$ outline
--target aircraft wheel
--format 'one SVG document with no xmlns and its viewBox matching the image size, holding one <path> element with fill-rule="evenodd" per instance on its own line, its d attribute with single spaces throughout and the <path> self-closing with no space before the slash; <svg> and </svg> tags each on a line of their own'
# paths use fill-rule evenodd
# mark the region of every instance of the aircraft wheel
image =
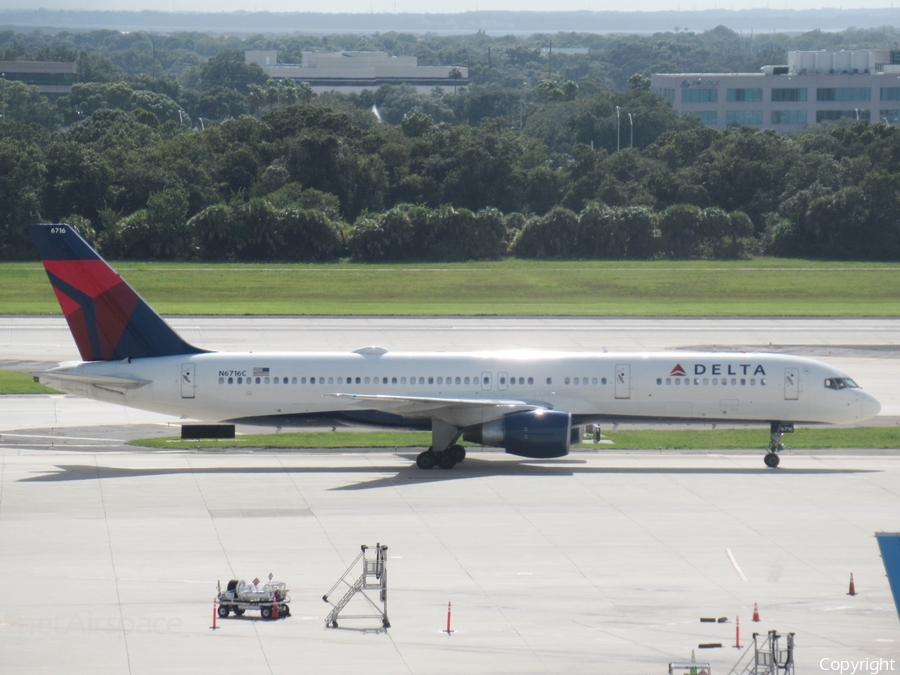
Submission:
<svg viewBox="0 0 900 675">
<path fill-rule="evenodd" d="M 230 611 L 229 606 L 225 605 L 220 605 L 217 610 L 218 616 L 222 618 L 227 618 Z"/>
<path fill-rule="evenodd" d="M 765 455 L 764 461 L 767 467 L 771 468 L 775 468 L 779 465 L 780 459 L 778 455 L 774 452 L 770 452 Z"/>
<path fill-rule="evenodd" d="M 456 462 L 458 463 L 462 461 L 466 458 L 466 451 L 464 447 L 460 445 L 454 445 L 449 448 L 447 452 L 452 452 Z"/>
<path fill-rule="evenodd" d="M 449 450 L 439 453 L 438 464 L 441 469 L 448 470 L 453 468 L 456 464 L 456 453 Z"/>
<path fill-rule="evenodd" d="M 418 468 L 425 470 L 431 469 L 435 466 L 436 460 L 434 453 L 430 450 L 428 450 L 418 455 L 416 461 Z"/>
</svg>

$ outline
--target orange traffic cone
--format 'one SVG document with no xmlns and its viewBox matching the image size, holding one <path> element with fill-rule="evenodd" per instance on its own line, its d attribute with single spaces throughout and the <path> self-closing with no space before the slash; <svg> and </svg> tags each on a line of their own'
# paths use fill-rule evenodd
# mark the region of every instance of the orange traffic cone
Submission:
<svg viewBox="0 0 900 675">
<path fill-rule="evenodd" d="M 758 605 L 757 603 L 754 603 L 754 609 L 753 614 L 752 621 L 756 622 L 760 621 Z"/>
<path fill-rule="evenodd" d="M 853 596 L 857 595 L 855 588 L 855 584 L 854 582 L 853 575 L 851 572 L 850 581 L 848 595 Z"/>
<path fill-rule="evenodd" d="M 279 619 L 278 603 L 272 605 L 272 613 L 271 615 L 272 619 Z"/>
</svg>

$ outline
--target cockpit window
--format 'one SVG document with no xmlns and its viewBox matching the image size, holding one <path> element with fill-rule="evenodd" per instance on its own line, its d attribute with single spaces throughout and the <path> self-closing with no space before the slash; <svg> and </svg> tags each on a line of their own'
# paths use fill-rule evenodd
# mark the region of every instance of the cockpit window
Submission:
<svg viewBox="0 0 900 675">
<path fill-rule="evenodd" d="M 826 378 L 824 381 L 824 387 L 837 390 L 845 388 L 858 388 L 858 385 L 850 378 L 845 378 L 838 377 L 834 378 Z"/>
</svg>

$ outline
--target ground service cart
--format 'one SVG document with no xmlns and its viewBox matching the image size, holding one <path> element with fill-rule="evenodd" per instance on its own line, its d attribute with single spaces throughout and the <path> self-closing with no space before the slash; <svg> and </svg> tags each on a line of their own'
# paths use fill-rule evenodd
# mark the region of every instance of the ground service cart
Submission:
<svg viewBox="0 0 900 675">
<path fill-rule="evenodd" d="M 261 586 L 258 579 L 248 584 L 243 580 L 230 580 L 224 592 L 219 585 L 218 601 L 219 605 L 217 612 L 219 617 L 226 618 L 232 612 L 239 617 L 247 611 L 259 611 L 262 618 L 267 619 L 286 617 L 290 615 L 290 598 L 285 583 L 271 580 Z"/>
</svg>

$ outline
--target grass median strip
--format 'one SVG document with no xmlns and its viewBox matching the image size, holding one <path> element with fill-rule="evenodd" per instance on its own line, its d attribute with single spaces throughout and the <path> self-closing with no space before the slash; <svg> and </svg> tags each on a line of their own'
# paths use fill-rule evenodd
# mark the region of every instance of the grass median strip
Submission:
<svg viewBox="0 0 900 675">
<path fill-rule="evenodd" d="M 439 264 L 369 265 L 347 263 L 317 264 L 116 263 L 117 269 L 160 313 L 177 315 L 451 315 L 623 316 L 894 316 L 900 289 L 900 265 L 888 263 L 842 263 L 762 258 L 745 261 L 664 261 L 646 262 L 509 260 L 473 263 Z M 58 304 L 41 266 L 35 263 L 0 263 L 0 314 L 59 314 Z"/>
<path fill-rule="evenodd" d="M 132 441 L 132 445 L 155 448 L 176 449 L 217 448 L 271 448 L 275 449 L 306 448 L 420 448 L 430 446 L 430 432 L 375 431 L 371 432 L 342 431 L 338 432 L 306 432 L 248 435 L 240 435 L 235 439 L 219 440 L 183 441 L 178 438 L 157 438 Z M 613 442 L 597 444 L 588 441 L 577 447 L 602 451 L 606 449 L 718 449 L 763 450 L 768 444 L 768 428 L 743 428 L 739 429 L 669 430 L 648 430 L 620 431 L 604 434 L 602 440 Z M 900 429 L 889 427 L 857 427 L 853 428 L 802 428 L 782 438 L 788 448 L 805 449 L 887 449 L 900 448 Z"/>
<path fill-rule="evenodd" d="M 0 370 L 0 395 L 43 394 L 59 393 L 55 390 L 35 382 L 30 374 L 17 371 L 5 370 Z"/>
</svg>

